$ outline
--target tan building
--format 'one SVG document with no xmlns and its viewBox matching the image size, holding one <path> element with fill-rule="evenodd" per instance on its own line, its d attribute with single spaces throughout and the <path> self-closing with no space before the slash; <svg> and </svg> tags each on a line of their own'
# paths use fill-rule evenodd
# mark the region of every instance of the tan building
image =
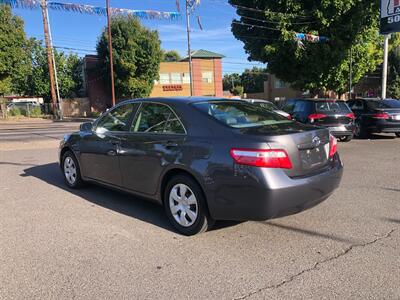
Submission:
<svg viewBox="0 0 400 300">
<path fill-rule="evenodd" d="M 193 79 L 193 96 L 215 96 L 220 97 L 223 95 L 222 86 L 222 66 L 221 59 L 225 56 L 205 50 L 197 50 L 192 53 Z M 186 58 L 178 62 L 160 62 L 159 80 L 156 81 L 152 91 L 150 97 L 186 96 L 190 96 L 190 87 L 189 64 L 188 58 Z"/>
<path fill-rule="evenodd" d="M 204 50 L 197 50 L 192 53 L 193 79 L 193 96 L 212 96 L 223 97 L 222 84 L 222 61 L 223 55 Z M 180 62 L 160 62 L 159 78 L 155 83 L 152 91 L 149 97 L 190 96 L 190 87 L 189 64 L 187 57 Z M 84 59 L 84 77 L 87 95 L 89 100 L 90 107 L 92 111 L 103 111 L 107 108 L 111 107 L 111 93 L 107 83 L 108 79 L 104 74 L 98 74 L 99 58 L 95 55 L 86 55 Z"/>
</svg>

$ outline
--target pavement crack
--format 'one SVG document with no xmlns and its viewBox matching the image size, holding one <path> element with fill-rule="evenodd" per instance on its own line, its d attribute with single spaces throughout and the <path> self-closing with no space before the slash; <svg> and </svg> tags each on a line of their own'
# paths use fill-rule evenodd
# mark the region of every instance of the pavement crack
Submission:
<svg viewBox="0 0 400 300">
<path fill-rule="evenodd" d="M 368 246 L 375 243 L 379 241 L 390 237 L 395 230 L 396 229 L 392 229 L 384 234 L 376 237 L 376 238 L 367 242 L 360 244 L 353 244 L 344 249 L 338 253 L 323 260 L 314 263 L 311 267 L 304 269 L 297 273 L 287 278 L 276 284 L 275 284 L 260 288 L 245 295 L 233 298 L 234 300 L 238 300 L 245 299 L 266 290 L 273 290 L 283 286 L 293 281 L 304 274 L 316 270 L 320 266 L 326 263 L 328 263 L 341 257 L 347 254 L 355 248 L 360 248 Z"/>
</svg>

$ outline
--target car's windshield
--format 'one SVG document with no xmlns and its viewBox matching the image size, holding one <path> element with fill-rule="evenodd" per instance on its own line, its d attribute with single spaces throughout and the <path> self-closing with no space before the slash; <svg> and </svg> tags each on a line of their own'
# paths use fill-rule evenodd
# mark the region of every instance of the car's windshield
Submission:
<svg viewBox="0 0 400 300">
<path fill-rule="evenodd" d="M 319 101 L 315 103 L 315 107 L 317 112 L 348 112 L 352 111 L 350 109 L 345 102 L 339 101 Z"/>
<path fill-rule="evenodd" d="M 264 108 L 242 101 L 210 101 L 206 102 L 193 103 L 195 107 L 215 118 L 220 122 L 234 128 L 244 128 L 267 125 L 273 125 L 283 123 L 290 123 L 291 121 L 271 111 L 269 111 Z"/>
<path fill-rule="evenodd" d="M 389 108 L 400 108 L 400 101 L 398 100 L 391 99 L 389 100 L 385 100 L 371 101 L 367 101 L 368 106 L 373 109 L 380 108 L 384 109 Z"/>
</svg>

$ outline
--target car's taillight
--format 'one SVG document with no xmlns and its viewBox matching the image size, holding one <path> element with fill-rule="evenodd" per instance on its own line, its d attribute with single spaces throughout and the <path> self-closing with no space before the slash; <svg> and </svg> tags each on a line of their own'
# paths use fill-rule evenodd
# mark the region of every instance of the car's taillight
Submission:
<svg viewBox="0 0 400 300">
<path fill-rule="evenodd" d="M 291 115 L 287 115 L 287 119 L 292 120 L 292 116 Z"/>
<path fill-rule="evenodd" d="M 332 135 L 330 135 L 329 140 L 329 157 L 333 157 L 336 154 L 337 150 L 337 139 Z"/>
<path fill-rule="evenodd" d="M 346 114 L 346 117 L 350 118 L 354 120 L 355 118 L 355 114 L 353 113 L 350 113 Z"/>
<path fill-rule="evenodd" d="M 316 114 L 310 114 L 308 117 L 308 119 L 311 121 L 309 122 L 314 122 L 314 120 L 321 119 L 327 117 L 327 115 L 319 113 L 314 113 Z"/>
<path fill-rule="evenodd" d="M 389 114 L 388 114 L 384 112 L 378 112 L 380 113 L 376 113 L 372 115 L 372 118 L 379 119 L 389 119 Z"/>
<path fill-rule="evenodd" d="M 241 149 L 235 148 L 230 150 L 230 154 L 231 156 L 237 164 L 253 166 L 260 167 L 272 168 L 276 168 L 291 169 L 292 165 L 288 155 L 285 150 L 277 149 Z"/>
</svg>

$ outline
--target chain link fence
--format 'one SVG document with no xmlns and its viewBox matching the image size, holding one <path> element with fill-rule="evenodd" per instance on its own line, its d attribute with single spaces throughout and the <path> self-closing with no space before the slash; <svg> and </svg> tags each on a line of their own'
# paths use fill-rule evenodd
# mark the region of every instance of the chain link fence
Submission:
<svg viewBox="0 0 400 300">
<path fill-rule="evenodd" d="M 23 117 L 38 118 L 54 116 L 53 115 L 53 104 L 49 103 L 42 104 L 35 102 L 4 102 L 4 101 L 0 103 L 0 118 L 9 118 L 16 117 L 14 118 Z M 60 106 L 57 103 L 54 107 L 56 111 L 57 117 L 61 116 Z"/>
</svg>

